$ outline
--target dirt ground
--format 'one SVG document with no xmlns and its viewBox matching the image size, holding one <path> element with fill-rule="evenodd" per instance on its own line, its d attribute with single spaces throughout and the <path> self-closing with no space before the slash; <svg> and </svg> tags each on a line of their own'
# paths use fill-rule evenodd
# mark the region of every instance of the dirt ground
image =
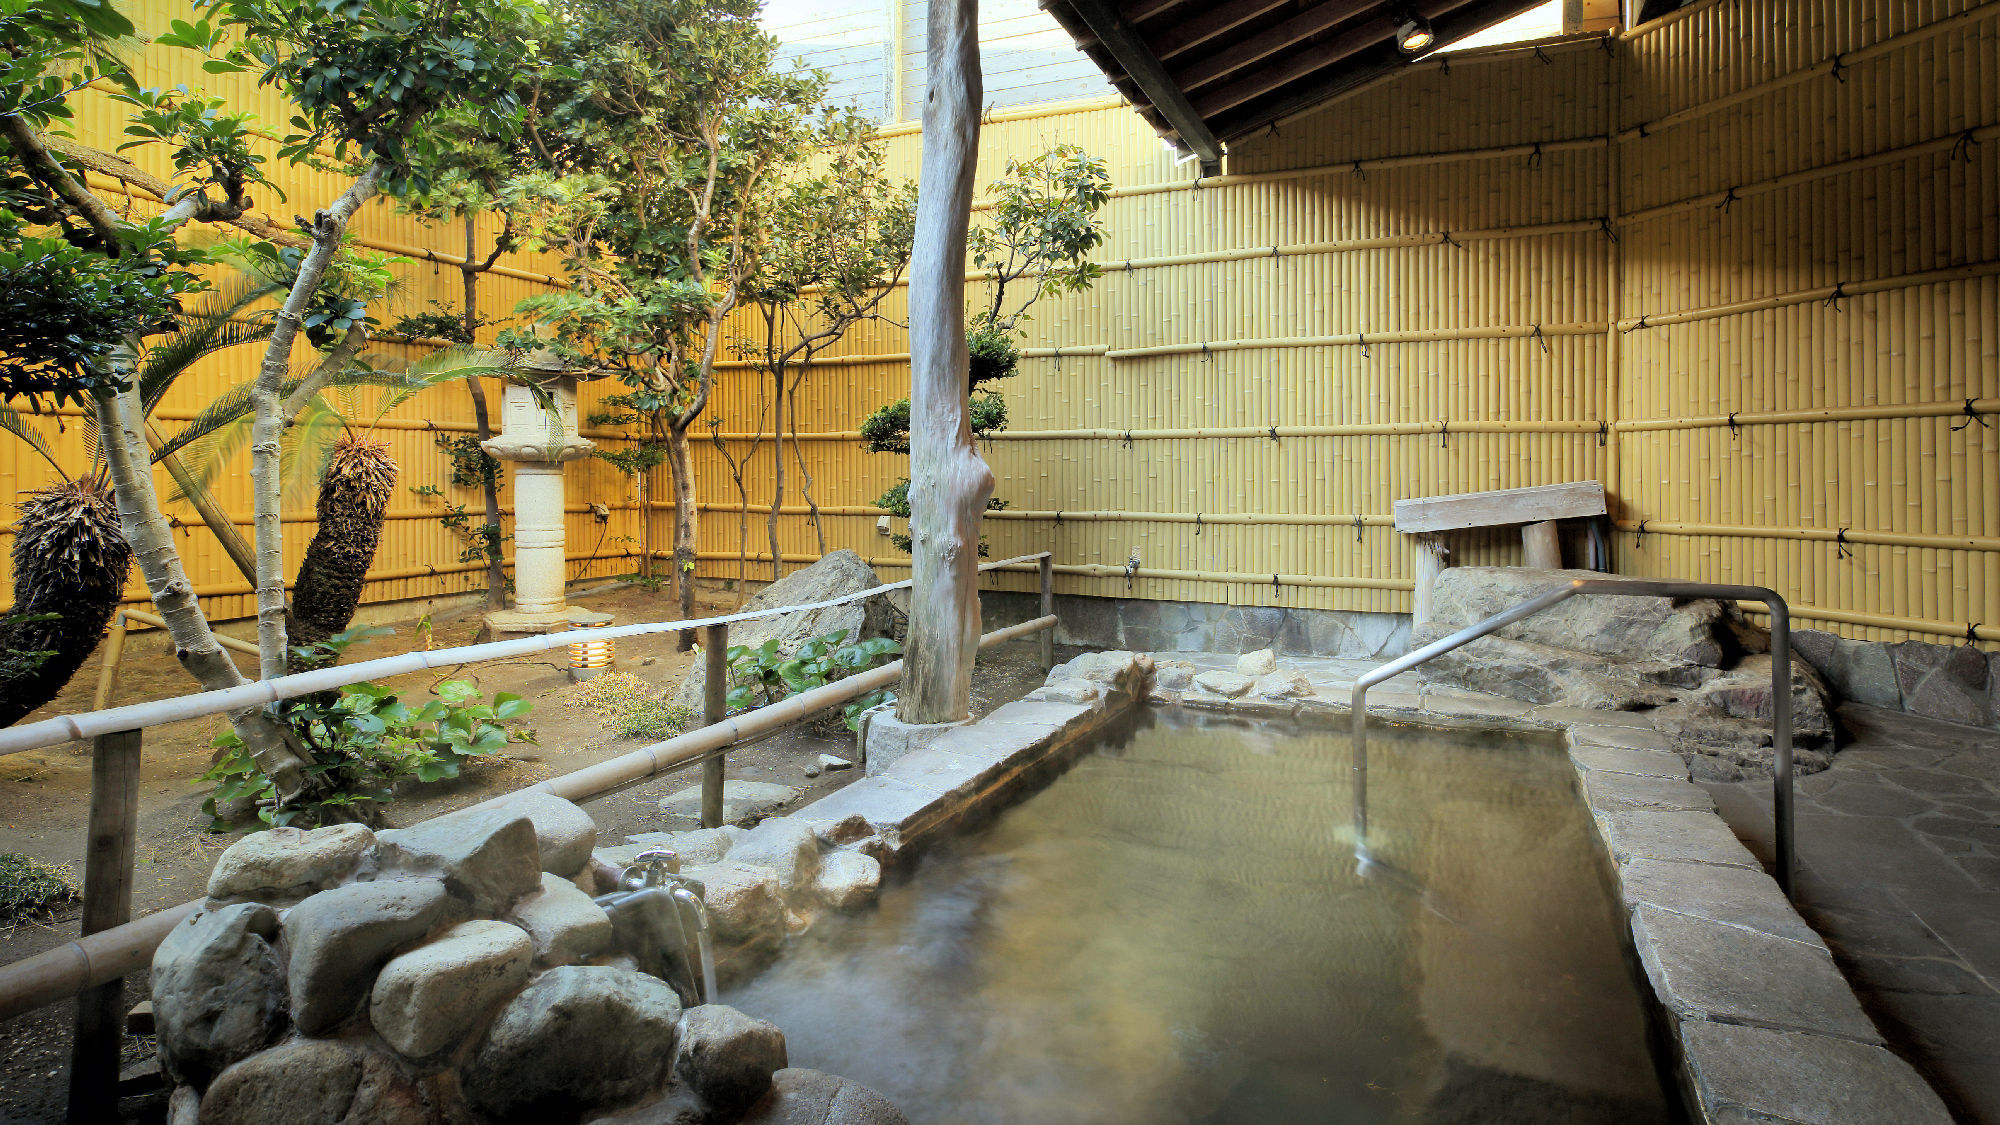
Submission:
<svg viewBox="0 0 2000 1125">
<path fill-rule="evenodd" d="M 616 737 L 600 713 L 577 702 L 562 650 L 542 657 L 430 672 L 385 681 L 411 699 L 423 698 L 439 681 L 469 678 L 488 694 L 511 691 L 533 702 L 536 709 L 519 723 L 535 730 L 540 745 L 514 745 L 502 759 L 395 801 L 385 814 L 392 826 L 412 823 L 620 755 L 647 743 L 645 737 Z M 199 896 L 215 858 L 235 837 L 209 833 L 200 807 L 208 788 L 194 781 L 211 764 L 211 740 L 224 726 L 218 720 L 201 718 L 145 731 L 134 897 L 135 916 Z M 87 745 L 74 744 L 0 758 L 0 849 L 82 869 L 91 770 Z M 75 1007 L 65 1003 L 0 1024 L 0 1123 L 59 1122 L 66 1096 L 69 1034 Z M 834 721 L 802 724 L 730 751 L 726 777 L 787 784 L 800 792 L 781 812 L 806 804 L 854 779 L 858 769 L 828 771 L 809 779 L 804 772 L 823 752 L 853 759 L 853 739 Z M 605 843 L 619 843 L 627 833 L 695 827 L 695 822 L 662 812 L 659 800 L 698 781 L 697 771 L 683 769 L 588 803 Z M 121 665 L 113 705 L 170 697 L 191 686 L 158 633 L 132 634 Z M 982 652 L 973 683 L 975 713 L 984 713 L 1033 689 L 1042 679 L 1036 643 L 1029 639 Z M 677 685 L 692 663 L 668 634 L 619 640 L 617 669 L 666 688 Z M 571 603 L 614 614 L 620 623 L 674 617 L 668 596 L 638 586 L 616 585 L 572 596 Z M 0 963 L 12 962 L 62 944 L 78 934 L 74 909 L 56 920 L 0 930 Z M 422 645 L 421 616 L 393 623 L 394 634 L 350 648 L 344 663 L 405 652 Z M 477 609 L 440 611 L 428 620 L 430 645 L 439 648 L 472 643 L 480 623 Z M 57 700 L 23 722 L 89 709 L 101 666 L 93 656 Z M 702 613 L 733 611 L 736 594 L 703 590 Z M 127 1064 L 151 1058 L 150 1040 L 127 1037 Z M 148 993 L 144 974 L 127 980 L 127 1000 L 134 1004 Z M 254 660 L 240 655 L 238 662 L 254 675 Z M 230 632 L 249 638 L 255 630 L 231 626 Z M 127 1102 L 128 1111 L 146 1108 L 143 1099 Z"/>
</svg>

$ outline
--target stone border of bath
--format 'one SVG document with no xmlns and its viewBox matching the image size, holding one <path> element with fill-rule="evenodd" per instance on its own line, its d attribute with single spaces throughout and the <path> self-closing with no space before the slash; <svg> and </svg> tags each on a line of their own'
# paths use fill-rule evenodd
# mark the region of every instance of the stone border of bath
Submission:
<svg viewBox="0 0 2000 1125">
<path fill-rule="evenodd" d="M 1369 715 L 1391 723 L 1454 729 L 1561 732 L 1581 796 L 1588 806 L 1628 917 L 1631 939 L 1678 1062 L 1676 1070 L 1688 1108 L 1705 1125 L 1789 1122 L 1805 1125 L 1950 1125 L 1952 1119 L 1938 1095 L 1910 1064 L 1889 1051 L 1822 942 L 1723 820 L 1669 737 L 1654 730 L 1643 714 L 1538 705 L 1425 684 L 1408 673 L 1369 693 Z M 1267 654 L 1156 653 L 1155 703 L 1261 718 L 1346 718 L 1354 679 L 1367 662 L 1310 659 L 1245 665 L 1254 676 L 1230 670 Z"/>
</svg>

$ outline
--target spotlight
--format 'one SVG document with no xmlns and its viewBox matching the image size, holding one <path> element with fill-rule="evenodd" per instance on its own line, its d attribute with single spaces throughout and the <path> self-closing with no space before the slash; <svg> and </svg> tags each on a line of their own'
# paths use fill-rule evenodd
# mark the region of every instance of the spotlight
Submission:
<svg viewBox="0 0 2000 1125">
<path fill-rule="evenodd" d="M 1428 20 L 1407 6 L 1398 6 L 1391 9 L 1391 16 L 1399 21 L 1395 36 L 1396 46 L 1405 54 L 1415 55 L 1431 48 L 1435 41 L 1435 35 Z"/>
<path fill-rule="evenodd" d="M 587 637 L 573 642 L 569 645 L 570 665 L 570 675 L 573 681 L 587 680 L 596 676 L 611 666 L 615 657 L 615 644 L 609 638 Z M 591 630 L 602 629 L 609 621 L 595 621 L 573 625 L 574 630 Z"/>
</svg>

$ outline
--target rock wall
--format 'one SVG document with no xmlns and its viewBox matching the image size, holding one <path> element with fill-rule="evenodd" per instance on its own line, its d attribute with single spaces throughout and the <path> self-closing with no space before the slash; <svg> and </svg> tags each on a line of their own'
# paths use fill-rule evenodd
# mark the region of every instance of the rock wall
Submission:
<svg viewBox="0 0 2000 1125">
<path fill-rule="evenodd" d="M 222 854 L 210 878 L 208 904 L 171 932 L 154 954 L 152 1002 L 162 1070 L 172 1084 L 170 1125 L 583 1125 L 719 1125 L 804 1122 L 902 1123 L 902 1116 L 881 1097 L 832 1076 L 788 1068 L 782 1031 L 724 1005 L 703 1003 L 656 972 L 666 961 L 592 899 L 617 889 L 622 872 L 592 858 L 597 827 L 580 808 L 551 795 L 522 794 L 504 803 L 377 834 L 360 825 L 266 831 L 247 837 Z M 786 894 L 823 893 L 833 905 L 850 906 L 872 894 L 872 860 L 855 852 L 821 861 L 818 836 L 769 821 L 731 844 L 738 856 L 705 892 L 724 936 L 748 914 L 782 910 Z"/>
</svg>

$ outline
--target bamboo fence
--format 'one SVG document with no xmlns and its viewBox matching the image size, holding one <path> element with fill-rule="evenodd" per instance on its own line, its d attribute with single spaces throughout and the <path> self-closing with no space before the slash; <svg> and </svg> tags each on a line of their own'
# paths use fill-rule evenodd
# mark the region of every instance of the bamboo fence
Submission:
<svg viewBox="0 0 2000 1125">
<path fill-rule="evenodd" d="M 1009 506 L 986 523 L 990 549 L 1001 556 L 1053 543 L 1062 593 L 1364 611 L 1407 611 L 1414 555 L 1388 517 L 1397 498 L 1597 478 L 1613 503 L 1615 568 L 1646 576 L 1770 585 L 1794 600 L 1798 617 L 1855 637 L 1993 643 L 2000 621 L 2000 108 L 2000 0 L 1736 0 L 1696 4 L 1635 31 L 1426 61 L 1234 146 L 1224 176 L 1198 177 L 1113 98 L 990 114 L 981 139 L 982 182 L 1013 157 L 1068 141 L 1106 159 L 1113 181 L 1097 286 L 1035 307 L 1019 376 L 1003 384 L 1012 425 L 982 444 Z M 778 446 L 769 433 L 771 387 L 740 356 L 723 364 L 710 433 L 698 445 L 702 576 L 768 578 L 773 457 L 785 457 L 787 487 L 777 524 L 780 570 L 846 547 L 890 570 L 900 564 L 872 502 L 905 473 L 906 459 L 863 452 L 857 430 L 870 411 L 908 393 L 906 334 L 888 321 L 860 326 L 808 372 L 795 397 L 799 432 Z M 628 571 L 639 534 L 637 492 L 606 464 L 573 464 L 569 544 L 585 573 Z M 378 602 L 478 584 L 413 494 L 397 505 L 367 597 Z M 461 238 L 375 205 L 358 226 L 363 243 L 410 255 L 405 307 L 457 294 Z M 410 483 L 450 488 L 430 432 L 470 429 L 462 391 L 428 394 L 384 423 Z M 236 574 L 196 527 L 182 544 L 219 617 L 248 612 Z M 493 314 L 551 283 L 552 262 L 513 255 L 480 284 Z M 1482 531 L 1451 542 L 1459 564 L 1520 562 L 1518 537 Z M 914 177 L 921 136 L 907 123 L 882 130 L 892 173 Z M 247 359 L 166 404 L 176 418 L 247 372 Z M 0 487 L 31 487 L 42 471 L 0 442 Z M 333 195 L 331 180 L 304 173 L 285 183 L 294 212 Z M 110 148 L 116 119 L 101 107 L 85 113 L 79 136 Z M 267 94 L 219 90 L 281 122 Z M 247 484 L 227 482 L 225 505 L 248 512 Z M 302 549 L 311 521 L 288 523 L 288 551 Z M 745 461 L 740 492 L 721 451 Z M 883 311 L 905 319 L 900 287 Z"/>
</svg>

